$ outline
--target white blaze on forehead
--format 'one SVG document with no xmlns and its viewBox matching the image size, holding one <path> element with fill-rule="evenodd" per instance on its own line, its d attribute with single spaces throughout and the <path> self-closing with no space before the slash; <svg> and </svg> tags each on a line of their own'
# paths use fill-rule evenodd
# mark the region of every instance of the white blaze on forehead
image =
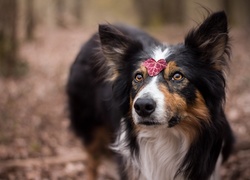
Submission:
<svg viewBox="0 0 250 180">
<path fill-rule="evenodd" d="M 144 96 L 151 97 L 155 100 L 159 99 L 164 98 L 164 97 L 163 93 L 159 90 L 157 83 L 157 76 L 153 77 L 151 81 L 139 92 L 135 99 L 135 100 L 139 98 L 146 97 Z"/>
<path fill-rule="evenodd" d="M 152 56 L 151 54 L 151 57 L 157 61 L 161 59 L 166 59 L 170 54 L 170 49 L 167 47 L 164 48 L 166 49 L 162 49 L 162 47 L 158 46 L 153 50 Z"/>
<path fill-rule="evenodd" d="M 137 95 L 134 100 L 133 104 L 135 103 L 138 98 L 146 98 L 153 99 L 156 103 L 156 108 L 152 115 L 154 115 L 158 117 L 157 119 L 161 120 L 164 118 L 165 114 L 165 103 L 164 99 L 165 99 L 164 95 L 160 90 L 158 87 L 157 80 L 158 77 L 156 76 L 152 78 L 151 82 L 144 87 Z M 137 113 L 136 113 L 134 108 L 133 107 L 132 114 L 133 116 L 135 121 L 137 121 Z"/>
</svg>

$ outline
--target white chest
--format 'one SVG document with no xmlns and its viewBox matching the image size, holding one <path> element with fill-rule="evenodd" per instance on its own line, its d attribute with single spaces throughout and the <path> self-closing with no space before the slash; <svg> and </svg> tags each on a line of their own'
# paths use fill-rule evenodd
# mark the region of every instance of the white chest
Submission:
<svg viewBox="0 0 250 180">
<path fill-rule="evenodd" d="M 134 157 L 131 155 L 127 145 L 125 137 L 126 137 L 126 131 L 123 131 L 122 135 L 118 140 L 116 150 L 123 155 L 126 162 L 127 170 L 128 168 L 129 179 L 134 180 L 151 180 L 155 179 L 160 180 L 180 180 L 184 179 L 181 174 L 175 176 L 180 167 L 189 148 L 189 144 L 188 140 L 183 133 L 179 132 L 173 128 L 153 128 L 151 127 L 144 130 L 141 130 L 138 134 L 137 139 L 139 147 L 139 152 L 138 157 Z"/>
<path fill-rule="evenodd" d="M 177 171 L 178 171 L 189 148 L 189 144 L 187 138 L 181 133 L 177 132 L 173 129 L 160 129 L 162 130 L 148 131 L 140 132 L 138 136 L 138 141 L 140 149 L 139 157 L 137 161 L 138 167 L 143 177 L 141 178 L 144 179 L 150 180 L 155 179 L 162 180 L 183 179 L 181 174 L 176 176 Z"/>
</svg>

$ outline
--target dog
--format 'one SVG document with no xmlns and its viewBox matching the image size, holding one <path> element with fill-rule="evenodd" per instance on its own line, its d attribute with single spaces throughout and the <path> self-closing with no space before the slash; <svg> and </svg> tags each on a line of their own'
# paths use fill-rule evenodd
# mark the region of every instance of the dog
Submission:
<svg viewBox="0 0 250 180">
<path fill-rule="evenodd" d="M 229 65 L 231 49 L 226 15 L 224 11 L 211 14 L 199 25 L 187 34 L 183 43 L 172 45 L 162 43 L 145 32 L 129 26 L 105 24 L 99 25 L 99 30 L 82 48 L 71 68 L 67 86 L 67 90 L 70 114 L 71 124 L 77 135 L 81 137 L 90 156 L 90 179 L 97 179 L 97 173 L 96 168 L 100 162 L 99 157 L 104 153 L 110 154 L 108 146 L 113 143 L 111 148 L 121 159 L 119 163 L 121 179 L 138 180 L 198 180 L 219 179 L 219 168 L 222 162 L 226 161 L 232 151 L 234 139 L 233 134 L 224 111 L 226 82 L 225 73 Z"/>
</svg>

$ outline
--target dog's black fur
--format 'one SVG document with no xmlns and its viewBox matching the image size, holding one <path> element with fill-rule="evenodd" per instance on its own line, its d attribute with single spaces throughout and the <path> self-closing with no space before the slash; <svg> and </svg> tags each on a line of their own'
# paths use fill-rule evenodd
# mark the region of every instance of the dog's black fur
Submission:
<svg viewBox="0 0 250 180">
<path fill-rule="evenodd" d="M 121 25 L 100 25 L 99 30 L 82 48 L 71 68 L 70 74 L 67 86 L 71 124 L 77 135 L 81 137 L 86 147 L 91 147 L 94 142 L 98 142 L 106 136 L 104 143 L 95 147 L 101 149 L 106 148 L 116 137 L 116 131 L 120 129 L 120 122 L 122 118 L 124 119 L 126 136 L 123 140 L 127 148 L 131 154 L 131 158 L 137 159 L 140 153 L 140 143 L 138 143 L 138 133 L 137 126 L 143 127 L 148 125 L 146 123 L 142 126 L 135 124 L 132 113 L 133 101 L 138 93 L 134 86 L 140 89 L 147 85 L 150 80 L 150 76 L 145 80 L 145 84 L 137 85 L 133 85 L 134 71 L 139 68 L 141 62 L 149 58 L 153 47 L 167 47 L 146 33 L 137 29 Z M 226 16 L 224 12 L 219 12 L 211 15 L 197 28 L 188 33 L 183 44 L 168 46 L 172 52 L 165 60 L 169 63 L 173 61 L 181 68 L 185 77 L 189 82 L 185 88 L 176 90 L 177 85 L 167 84 L 160 76 L 158 81 L 166 85 L 169 92 L 173 94 L 177 94 L 186 102 L 187 106 L 193 106 L 197 98 L 196 92 L 199 91 L 205 103 L 205 107 L 209 113 L 209 123 L 200 117 L 195 120 L 199 122 L 195 130 L 195 137 L 190 144 L 189 148 L 175 173 L 176 178 L 179 174 L 186 179 L 209 179 L 215 170 L 215 166 L 220 152 L 222 153 L 223 161 L 227 159 L 232 149 L 233 141 L 233 136 L 224 112 L 225 90 L 226 84 L 224 73 L 228 65 L 228 60 L 230 56 L 229 40 L 227 22 Z M 168 128 L 182 127 L 182 115 L 178 115 L 168 120 Z M 118 149 L 118 153 L 124 156 L 124 160 L 127 164 L 128 159 L 123 154 L 122 150 Z M 105 129 L 103 136 L 96 135 L 100 129 Z M 144 177 L 139 175 L 127 177 L 133 179 Z M 90 148 L 89 153 L 97 154 L 102 152 L 93 153 L 93 149 Z M 94 172 L 93 178 L 96 176 L 96 172 Z M 131 167 L 125 167 L 131 170 Z"/>
</svg>

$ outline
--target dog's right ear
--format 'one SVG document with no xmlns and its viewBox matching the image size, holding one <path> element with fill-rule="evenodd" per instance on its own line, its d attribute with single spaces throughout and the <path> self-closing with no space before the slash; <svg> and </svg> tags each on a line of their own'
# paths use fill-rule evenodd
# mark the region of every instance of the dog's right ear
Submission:
<svg viewBox="0 0 250 180">
<path fill-rule="evenodd" d="M 125 68 L 127 63 L 130 60 L 125 58 L 132 54 L 136 51 L 140 49 L 142 49 L 142 44 L 138 42 L 131 39 L 126 36 L 115 27 L 111 25 L 105 25 L 107 24 L 104 25 L 99 25 L 99 34 L 102 51 L 107 61 L 107 63 L 111 71 L 112 76 L 111 79 L 115 79 L 121 72 Z"/>
<path fill-rule="evenodd" d="M 227 17 L 224 11 L 214 13 L 209 16 L 202 24 L 195 29 L 194 29 L 186 36 L 185 40 L 185 44 L 186 46 L 195 50 L 200 53 L 202 58 L 203 58 L 203 61 L 217 70 L 223 70 L 224 66 L 227 65 L 229 59 L 230 53 L 230 46 L 229 41 L 228 28 Z"/>
</svg>

